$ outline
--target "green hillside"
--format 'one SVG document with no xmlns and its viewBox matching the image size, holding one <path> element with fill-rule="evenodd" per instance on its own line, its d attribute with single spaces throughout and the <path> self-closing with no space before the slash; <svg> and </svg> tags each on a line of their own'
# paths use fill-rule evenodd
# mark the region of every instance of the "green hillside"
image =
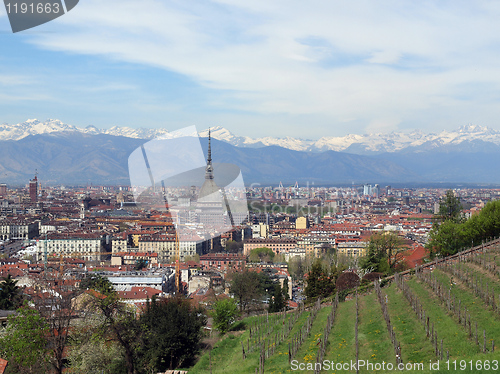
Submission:
<svg viewBox="0 0 500 374">
<path fill-rule="evenodd" d="M 394 280 L 380 289 L 380 298 L 375 291 L 358 296 L 357 307 L 355 297 L 340 303 L 331 302 L 294 311 L 266 316 L 251 317 L 244 320 L 246 327 L 244 331 L 230 333 L 217 343 L 210 352 L 205 352 L 194 367 L 188 369 L 189 373 L 256 373 L 263 369 L 264 373 L 286 373 L 295 372 L 316 373 L 313 368 L 323 347 L 322 373 L 355 373 L 356 351 L 360 362 L 359 373 L 389 373 L 397 370 L 398 364 L 403 366 L 406 372 L 433 373 L 491 373 L 500 371 L 500 351 L 494 346 L 500 343 L 500 267 L 500 246 L 496 243 L 470 255 L 458 256 L 431 267 L 417 269 L 416 273 L 396 276 Z M 384 318 L 382 303 L 387 304 Z M 328 318 L 334 319 L 329 330 Z M 395 356 L 399 348 L 401 361 Z M 394 331 L 391 338 L 390 328 Z M 358 321 L 356 335 L 356 317 Z"/>
</svg>

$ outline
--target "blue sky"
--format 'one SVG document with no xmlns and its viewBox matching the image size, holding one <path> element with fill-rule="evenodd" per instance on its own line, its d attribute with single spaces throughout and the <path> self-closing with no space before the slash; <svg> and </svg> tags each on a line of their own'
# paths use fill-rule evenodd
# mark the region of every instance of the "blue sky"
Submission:
<svg viewBox="0 0 500 374">
<path fill-rule="evenodd" d="M 472 123 L 500 130 L 500 3 L 475 1 L 365 1 L 237 0 L 199 1 L 135 0 L 82 0 L 71 12 L 49 23 L 24 32 L 12 34 L 4 8 L 0 7 L 0 122 L 17 123 L 30 118 L 56 118 L 73 125 L 107 128 L 113 126 L 181 128 L 195 124 L 199 129 L 220 125 L 239 135 L 314 138 L 360 133 L 420 130 L 427 132 L 455 129 L 464 124 Z"/>
</svg>

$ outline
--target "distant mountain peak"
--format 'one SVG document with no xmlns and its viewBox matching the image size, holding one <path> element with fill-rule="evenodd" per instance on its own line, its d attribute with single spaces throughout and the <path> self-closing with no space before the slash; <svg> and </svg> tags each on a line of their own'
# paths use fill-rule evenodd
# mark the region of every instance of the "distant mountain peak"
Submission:
<svg viewBox="0 0 500 374">
<path fill-rule="evenodd" d="M 219 125 L 209 127 L 213 138 L 239 147 L 256 148 L 268 146 L 277 146 L 297 151 L 320 152 L 329 150 L 359 154 L 390 153 L 408 149 L 416 150 L 424 146 L 425 150 L 450 145 L 464 146 L 471 142 L 483 141 L 495 145 L 500 145 L 500 132 L 485 126 L 473 124 L 466 124 L 453 131 L 444 130 L 436 134 L 429 134 L 417 129 L 410 132 L 400 132 L 364 134 L 350 134 L 340 137 L 325 136 L 317 140 L 294 138 L 289 136 L 252 138 L 247 136 L 239 136 Z M 108 129 L 100 129 L 92 125 L 82 128 L 64 123 L 57 119 L 48 119 L 43 122 L 37 119 L 29 119 L 24 122 L 14 125 L 3 123 L 0 127 L 0 140 L 20 140 L 30 135 L 45 134 L 55 134 L 63 132 L 77 132 L 92 135 L 104 134 L 139 139 L 151 139 L 161 137 L 170 136 L 168 130 L 161 128 L 137 128 L 114 126 Z M 208 137 L 208 128 L 199 132 L 200 137 Z"/>
<path fill-rule="evenodd" d="M 496 131 L 486 126 L 482 126 L 473 124 L 462 125 L 458 130 L 458 132 L 463 133 L 496 133 Z"/>
</svg>

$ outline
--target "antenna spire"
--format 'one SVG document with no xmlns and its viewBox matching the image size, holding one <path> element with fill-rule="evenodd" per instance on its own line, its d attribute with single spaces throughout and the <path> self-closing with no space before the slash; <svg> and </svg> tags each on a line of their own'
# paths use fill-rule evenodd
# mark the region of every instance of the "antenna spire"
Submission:
<svg viewBox="0 0 500 374">
<path fill-rule="evenodd" d="M 208 146 L 208 153 L 206 170 L 205 179 L 214 179 L 213 173 L 213 169 L 211 153 L 211 134 L 210 129 L 209 127 Z"/>
<path fill-rule="evenodd" d="M 210 163 L 211 163 L 212 160 L 211 155 L 211 132 L 209 127 L 208 142 L 208 157 L 207 162 Z"/>
</svg>

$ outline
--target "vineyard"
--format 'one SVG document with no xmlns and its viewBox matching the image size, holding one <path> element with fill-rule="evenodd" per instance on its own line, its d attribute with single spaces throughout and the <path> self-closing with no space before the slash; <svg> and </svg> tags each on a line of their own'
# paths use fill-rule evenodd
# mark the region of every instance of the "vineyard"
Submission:
<svg viewBox="0 0 500 374">
<path fill-rule="evenodd" d="M 352 293 L 345 302 L 339 302 L 338 297 L 286 312 L 249 317 L 244 320 L 245 330 L 230 333 L 201 357 L 189 373 L 287 373 L 291 372 L 320 373 L 387 373 L 401 369 L 408 372 L 431 373 L 491 373 L 500 371 L 500 350 L 496 346 L 500 341 L 500 241 L 494 241 L 441 260 L 394 276 L 382 287 L 377 281 L 369 291 L 362 294 Z"/>
</svg>

